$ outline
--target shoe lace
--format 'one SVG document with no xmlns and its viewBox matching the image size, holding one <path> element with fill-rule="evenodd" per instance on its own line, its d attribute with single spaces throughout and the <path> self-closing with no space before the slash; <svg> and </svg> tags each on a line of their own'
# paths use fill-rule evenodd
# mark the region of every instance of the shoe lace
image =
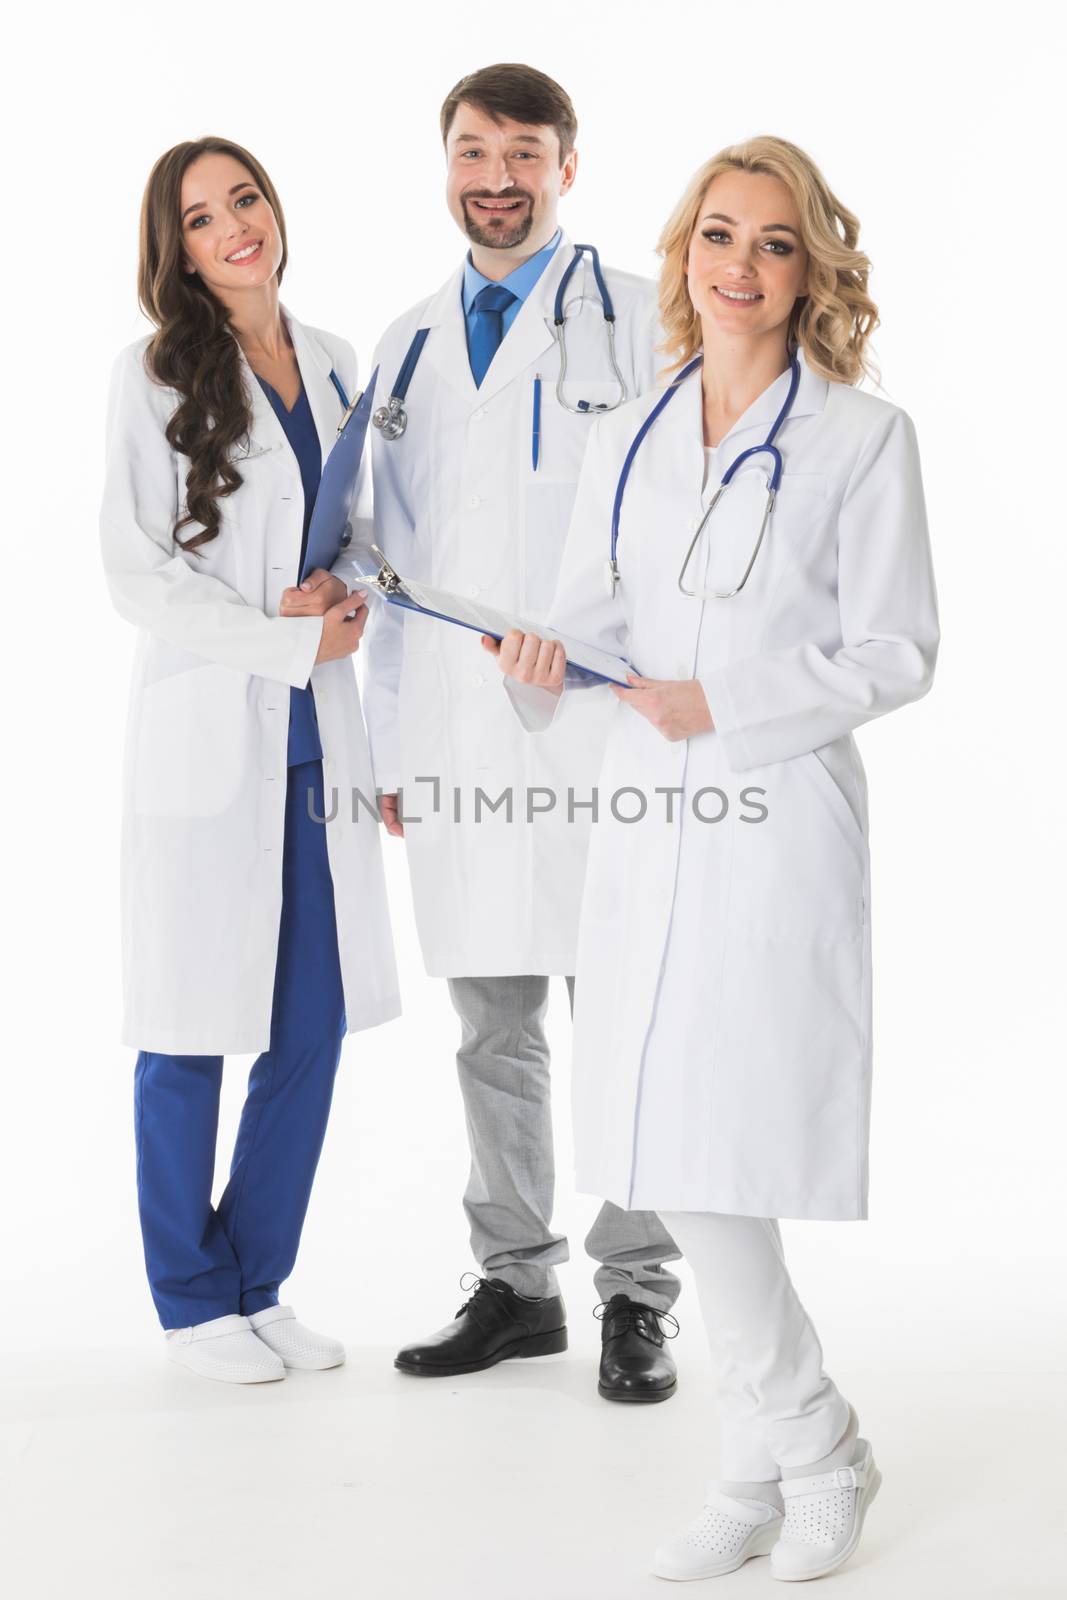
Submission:
<svg viewBox="0 0 1067 1600">
<path fill-rule="evenodd" d="M 501 1290 L 497 1288 L 487 1279 L 471 1272 L 465 1272 L 460 1279 L 460 1288 L 466 1292 L 472 1285 L 476 1285 L 473 1292 L 464 1304 L 454 1313 L 457 1317 L 467 1315 L 484 1332 L 488 1327 L 481 1314 L 482 1310 L 488 1306 L 491 1296 L 494 1310 L 504 1309 L 508 1313 L 508 1308 L 503 1303 Z"/>
<path fill-rule="evenodd" d="M 629 1301 L 622 1303 L 608 1301 L 599 1303 L 594 1309 L 593 1314 L 597 1321 L 603 1322 L 609 1318 L 616 1324 L 611 1337 L 618 1337 L 633 1330 L 640 1335 L 646 1335 L 649 1324 L 665 1339 L 674 1339 L 680 1331 L 679 1323 L 671 1313 L 658 1310 L 644 1303 Z M 669 1325 L 674 1331 L 668 1332 L 665 1325 Z"/>
</svg>

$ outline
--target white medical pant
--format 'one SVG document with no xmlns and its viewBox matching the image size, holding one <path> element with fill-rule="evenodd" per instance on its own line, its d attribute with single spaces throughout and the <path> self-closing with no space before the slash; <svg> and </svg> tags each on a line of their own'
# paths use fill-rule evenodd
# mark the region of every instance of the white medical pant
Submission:
<svg viewBox="0 0 1067 1600">
<path fill-rule="evenodd" d="M 795 1291 L 785 1263 L 778 1224 L 776 1220 L 716 1213 L 664 1212 L 660 1219 L 693 1269 L 717 1378 L 720 1425 L 720 1472 L 722 1479 L 764 1483 L 802 1474 L 797 1470 L 825 1461 L 841 1445 L 847 1459 L 856 1430 L 854 1413 L 823 1369 L 823 1353 L 817 1334 Z"/>
</svg>

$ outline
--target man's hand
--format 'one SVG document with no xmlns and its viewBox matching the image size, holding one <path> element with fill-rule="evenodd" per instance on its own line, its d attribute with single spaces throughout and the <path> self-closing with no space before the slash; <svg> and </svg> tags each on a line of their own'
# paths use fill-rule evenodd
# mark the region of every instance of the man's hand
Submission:
<svg viewBox="0 0 1067 1600">
<path fill-rule="evenodd" d="M 404 837 L 404 824 L 399 820 L 398 809 L 398 796 L 396 792 L 391 794 L 382 794 L 380 798 L 380 813 L 387 833 L 393 836 Z"/>
<path fill-rule="evenodd" d="M 525 634 L 514 628 L 499 642 L 490 636 L 484 634 L 481 640 L 483 647 L 496 657 L 502 672 L 518 681 L 545 688 L 557 695 L 562 694 L 566 664 L 565 648 L 557 641 L 546 640 L 533 633 Z"/>
<path fill-rule="evenodd" d="M 279 614 L 285 616 L 325 615 L 328 609 L 347 596 L 347 586 L 339 578 L 320 568 L 315 570 L 297 587 L 291 587 L 284 590 L 280 601 Z"/>
<path fill-rule="evenodd" d="M 628 675 L 630 688 L 612 684 L 612 692 L 621 700 L 647 719 L 668 741 L 680 741 L 704 732 L 714 731 L 714 725 L 702 686 L 697 680 L 648 680 L 631 671 Z"/>
<path fill-rule="evenodd" d="M 352 655 L 358 649 L 368 616 L 368 609 L 365 604 L 366 591 L 355 590 L 325 611 L 320 642 L 315 664 Z"/>
</svg>

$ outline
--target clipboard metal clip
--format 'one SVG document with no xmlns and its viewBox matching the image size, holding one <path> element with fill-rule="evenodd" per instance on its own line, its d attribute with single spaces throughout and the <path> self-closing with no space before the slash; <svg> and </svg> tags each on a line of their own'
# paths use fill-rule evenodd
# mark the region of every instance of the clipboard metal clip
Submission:
<svg viewBox="0 0 1067 1600">
<path fill-rule="evenodd" d="M 388 561 L 383 551 L 377 545 L 373 544 L 369 547 L 382 564 L 375 580 L 377 584 L 386 594 L 394 594 L 401 587 L 401 579 Z"/>
<path fill-rule="evenodd" d="M 337 436 L 341 435 L 358 406 L 363 397 L 365 391 L 359 391 L 352 400 L 345 411 L 337 428 Z"/>
</svg>

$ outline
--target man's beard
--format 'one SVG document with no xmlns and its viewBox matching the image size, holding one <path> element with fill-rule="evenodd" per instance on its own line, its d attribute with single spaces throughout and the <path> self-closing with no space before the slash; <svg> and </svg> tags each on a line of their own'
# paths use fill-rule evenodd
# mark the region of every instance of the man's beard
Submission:
<svg viewBox="0 0 1067 1600">
<path fill-rule="evenodd" d="M 506 197 L 483 191 L 465 195 L 462 202 L 466 233 L 473 244 L 488 248 L 510 249 L 522 244 L 530 234 L 534 219 L 534 207 L 532 197 L 524 193 L 511 192 L 507 197 L 522 200 L 525 204 L 515 208 L 515 213 L 502 214 L 488 223 L 471 212 L 470 203 L 473 199 L 498 200 Z"/>
</svg>

